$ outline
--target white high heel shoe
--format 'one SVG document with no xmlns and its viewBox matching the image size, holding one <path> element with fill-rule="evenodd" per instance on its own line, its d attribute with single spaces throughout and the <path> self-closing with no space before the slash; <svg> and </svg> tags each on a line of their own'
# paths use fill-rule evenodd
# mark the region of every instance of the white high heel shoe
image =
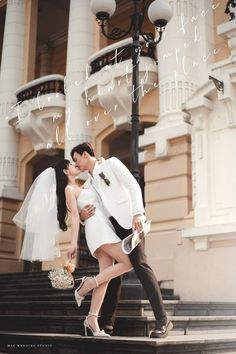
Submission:
<svg viewBox="0 0 236 354">
<path fill-rule="evenodd" d="M 79 289 L 80 290 L 87 278 L 88 277 L 85 277 L 78 279 L 82 281 L 81 282 L 79 286 L 74 292 L 75 299 L 79 308 L 81 305 L 82 300 L 83 301 L 85 297 L 78 294 Z"/>
<path fill-rule="evenodd" d="M 89 277 L 84 277 L 77 280 L 81 280 L 81 282 L 79 286 L 74 292 L 75 299 L 77 303 L 78 307 L 80 307 L 83 300 L 84 300 L 85 296 L 78 295 L 80 294 L 77 292 L 81 289 L 85 282 Z M 97 280 L 95 276 L 91 278 L 95 279 L 94 280 L 96 284 L 96 287 L 100 286 L 99 285 Z"/>
<path fill-rule="evenodd" d="M 91 326 L 90 326 L 88 322 L 88 318 L 94 316 L 94 317 L 98 317 L 98 315 L 90 313 L 89 312 L 88 317 L 87 315 L 83 324 L 84 324 L 85 337 L 86 336 L 88 335 L 87 330 L 88 328 L 91 331 L 93 336 L 98 337 L 109 337 L 110 335 L 105 332 L 103 331 L 105 330 L 102 330 L 94 331 Z"/>
</svg>

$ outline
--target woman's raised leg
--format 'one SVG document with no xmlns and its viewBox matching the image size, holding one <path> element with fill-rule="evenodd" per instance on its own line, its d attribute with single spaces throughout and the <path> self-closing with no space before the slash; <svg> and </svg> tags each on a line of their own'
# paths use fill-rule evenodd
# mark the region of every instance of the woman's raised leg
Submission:
<svg viewBox="0 0 236 354">
<path fill-rule="evenodd" d="M 97 286 L 109 281 L 114 278 L 120 275 L 130 271 L 132 269 L 132 265 L 130 261 L 128 255 L 124 254 L 121 248 L 121 242 L 118 243 L 102 245 L 99 249 L 116 261 L 117 263 L 110 265 L 101 271 L 95 278 L 91 277 L 86 279 L 82 286 L 79 290 L 79 295 L 82 296 L 86 295 L 86 294 Z"/>
<path fill-rule="evenodd" d="M 100 330 L 97 319 L 104 298 L 108 283 L 111 279 L 131 270 L 132 266 L 128 256 L 123 253 L 121 249 L 121 242 L 114 244 L 106 244 L 100 247 L 97 251 L 97 255 L 99 263 L 100 272 L 96 277 L 92 277 L 86 278 L 82 285 L 75 292 L 78 296 L 82 297 L 88 292 L 93 289 L 92 299 L 89 313 L 84 322 L 85 331 L 85 335 L 87 335 L 87 327 L 91 330 L 95 336 L 107 335 L 106 333 Z M 114 264 L 114 258 L 118 262 Z"/>
<path fill-rule="evenodd" d="M 99 331 L 100 329 L 98 323 L 97 317 L 99 313 L 107 288 L 108 282 L 103 282 L 102 284 L 95 288 L 93 290 L 89 313 L 94 315 L 96 316 L 91 316 L 87 318 L 87 322 L 90 324 L 91 328 L 95 331 Z M 113 265 L 114 262 L 112 257 L 105 253 L 102 249 L 98 249 L 97 252 L 97 256 L 99 264 L 99 271 L 101 272 L 108 267 Z"/>
</svg>

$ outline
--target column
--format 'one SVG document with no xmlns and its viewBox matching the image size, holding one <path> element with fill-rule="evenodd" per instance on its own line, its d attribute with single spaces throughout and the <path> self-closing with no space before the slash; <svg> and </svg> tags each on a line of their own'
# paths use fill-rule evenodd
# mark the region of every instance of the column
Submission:
<svg viewBox="0 0 236 354">
<path fill-rule="evenodd" d="M 193 67 L 193 61 L 195 61 L 197 57 L 197 40 L 194 36 L 194 24 L 191 20 L 191 16 L 197 18 L 196 1 L 188 2 L 184 0 L 176 0 L 170 2 L 173 12 L 173 16 L 170 22 L 166 27 L 164 37 L 157 48 L 158 56 L 159 87 L 160 91 L 160 122 L 162 126 L 169 126 L 183 121 L 183 115 L 181 105 L 192 94 L 196 88 L 196 83 L 197 79 L 196 72 L 196 67 Z"/>
<path fill-rule="evenodd" d="M 67 66 L 65 83 L 66 95 L 66 118 L 65 141 L 65 157 L 69 157 L 71 149 L 76 145 L 82 142 L 91 140 L 91 135 L 88 123 L 90 116 L 90 111 L 88 106 L 85 101 L 81 96 L 86 79 L 87 62 L 93 51 L 93 17 L 89 5 L 89 1 L 70 0 L 69 26 L 68 35 L 67 60 Z"/>
<path fill-rule="evenodd" d="M 191 134 L 190 127 L 188 123 L 189 118 L 182 108 L 182 104 L 196 91 L 197 87 L 208 81 L 208 66 L 214 60 L 213 43 L 213 34 L 212 25 L 213 21 L 211 0 L 190 1 L 182 0 L 171 0 L 170 3 L 173 13 L 173 17 L 167 25 L 164 33 L 164 37 L 157 47 L 158 57 L 158 66 L 159 80 L 158 84 L 160 95 L 160 120 L 156 126 L 145 130 L 145 134 L 140 140 L 142 146 L 152 143 L 156 143 L 156 157 L 164 157 L 168 155 L 168 141 L 176 137 Z"/>
<path fill-rule="evenodd" d="M 15 90 L 22 84 L 24 60 L 25 28 L 25 14 L 26 0 L 8 0 L 7 5 L 5 25 L 2 54 L 0 78 L 0 197 L 16 198 L 17 176 L 18 154 L 18 135 L 15 131 L 14 128 L 8 125 L 8 117 L 11 111 L 11 106 L 16 103 Z"/>
</svg>

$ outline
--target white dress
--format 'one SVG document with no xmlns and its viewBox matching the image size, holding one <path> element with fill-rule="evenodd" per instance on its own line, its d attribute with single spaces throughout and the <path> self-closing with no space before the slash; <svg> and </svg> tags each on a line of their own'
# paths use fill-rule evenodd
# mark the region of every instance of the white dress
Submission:
<svg viewBox="0 0 236 354">
<path fill-rule="evenodd" d="M 106 216 L 100 203 L 99 198 L 95 191 L 90 189 L 82 188 L 82 189 L 77 199 L 78 208 L 80 212 L 86 204 L 93 204 L 96 208 L 95 214 L 91 217 L 85 220 L 85 234 L 88 247 L 92 255 L 96 258 L 96 250 L 101 246 L 105 244 L 111 244 L 121 242 L 121 239 L 117 236 L 111 223 L 107 216 Z"/>
</svg>

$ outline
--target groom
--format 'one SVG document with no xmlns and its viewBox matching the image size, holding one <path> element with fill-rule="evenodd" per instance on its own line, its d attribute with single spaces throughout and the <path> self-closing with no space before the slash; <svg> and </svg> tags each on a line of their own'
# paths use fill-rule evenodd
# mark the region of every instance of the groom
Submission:
<svg viewBox="0 0 236 354">
<path fill-rule="evenodd" d="M 71 152 L 71 157 L 81 171 L 89 171 L 89 177 L 83 187 L 93 189 L 98 195 L 101 203 L 104 209 L 104 213 L 108 216 L 118 236 L 123 239 L 132 232 L 132 228 L 140 232 L 142 229 L 142 224 L 145 218 L 144 213 L 141 190 L 137 182 L 130 172 L 121 161 L 114 157 L 112 157 L 106 160 L 102 158 L 96 159 L 92 146 L 88 143 L 83 143 L 74 147 Z M 146 293 L 152 307 L 156 321 L 155 329 L 150 334 L 150 338 L 163 338 L 168 335 L 168 331 L 172 329 L 173 325 L 167 318 L 158 282 L 151 268 L 147 263 L 143 240 L 129 255 L 131 262 L 138 277 Z M 100 326 L 108 333 L 112 333 L 115 319 L 115 314 L 120 294 L 121 286 L 121 276 L 110 281 L 102 307 Z M 83 221 L 94 214 L 95 210 L 92 205 L 88 205 L 82 210 L 80 216 Z"/>
</svg>

